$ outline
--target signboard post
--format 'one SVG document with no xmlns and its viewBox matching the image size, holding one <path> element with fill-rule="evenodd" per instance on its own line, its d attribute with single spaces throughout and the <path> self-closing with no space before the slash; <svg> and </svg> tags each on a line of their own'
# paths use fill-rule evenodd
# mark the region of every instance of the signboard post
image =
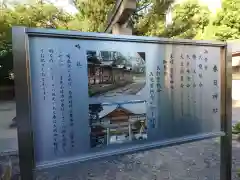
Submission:
<svg viewBox="0 0 240 180">
<path fill-rule="evenodd" d="M 39 29 L 19 27 L 14 27 L 13 35 L 14 70 L 16 74 L 16 91 L 20 167 L 22 179 L 34 179 L 34 172 L 57 167 L 65 167 L 84 161 L 104 158 L 115 155 L 131 153 L 164 147 L 222 136 L 222 164 L 221 169 L 222 180 L 228 179 L 230 175 L 231 163 L 230 157 L 231 141 L 231 58 L 226 44 L 221 42 L 214 42 L 183 40 L 177 40 L 147 37 L 125 36 L 91 33 L 81 33 L 73 31 L 61 31 L 49 29 Z"/>
</svg>

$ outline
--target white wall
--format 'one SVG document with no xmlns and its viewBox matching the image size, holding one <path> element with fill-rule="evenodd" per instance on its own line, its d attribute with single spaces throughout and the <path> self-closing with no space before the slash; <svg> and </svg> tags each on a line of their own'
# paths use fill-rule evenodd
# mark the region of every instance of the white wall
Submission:
<svg viewBox="0 0 240 180">
<path fill-rule="evenodd" d="M 240 100 L 240 80 L 232 80 L 232 99 L 235 100 Z"/>
</svg>

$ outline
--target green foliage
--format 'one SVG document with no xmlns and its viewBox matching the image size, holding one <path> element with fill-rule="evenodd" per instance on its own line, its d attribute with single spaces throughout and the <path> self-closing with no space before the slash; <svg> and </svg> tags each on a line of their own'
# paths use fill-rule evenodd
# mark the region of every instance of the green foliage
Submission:
<svg viewBox="0 0 240 180">
<path fill-rule="evenodd" d="M 9 77 L 11 73 L 11 69 L 13 68 L 12 53 L 7 53 L 6 55 L 2 56 L 0 56 L 0 66 L 1 64 L 0 71 L 0 86 L 3 85 L 13 85 L 13 82 Z"/>
<path fill-rule="evenodd" d="M 77 22 L 80 26 L 76 29 L 78 30 L 90 32 L 101 32 L 104 28 L 106 25 L 107 20 L 109 11 L 113 8 L 113 6 L 116 1 L 114 0 L 91 0 L 85 1 L 79 0 L 75 0 L 74 3 L 77 8 L 79 11 L 80 12 L 76 15 L 76 19 L 71 23 L 70 28 L 73 29 L 72 25 Z"/>
<path fill-rule="evenodd" d="M 233 127 L 232 129 L 232 133 L 235 134 L 240 134 L 240 123 L 236 123 Z"/>
<path fill-rule="evenodd" d="M 22 4 L 17 4 L 13 5 L 13 8 L 8 8 L 7 6 L 1 7 L 0 26 L 0 56 L 6 55 L 9 52 L 11 52 L 11 30 L 12 26 L 16 26 L 39 27 L 48 28 L 67 29 L 84 31 L 99 32 L 101 31 L 106 23 L 108 13 L 112 8 L 115 1 L 113 0 L 87 0 L 89 1 L 75 0 L 74 3 L 80 12 L 74 16 L 74 17 L 61 10 L 57 8 L 51 4 L 46 4 L 39 1 L 37 3 L 33 4 L 26 5 Z"/>
<path fill-rule="evenodd" d="M 136 15 L 135 13 L 133 20 L 134 22 L 134 33 L 138 35 L 147 36 L 164 36 L 165 30 L 165 14 L 169 7 L 174 1 L 172 0 L 167 1 L 151 0 L 140 0 L 138 4 L 138 8 L 142 11 L 138 11 Z"/>
<path fill-rule="evenodd" d="M 5 55 L 9 52 L 11 52 L 11 28 L 14 26 L 40 27 L 51 28 L 66 29 L 68 25 L 67 23 L 74 18 L 69 15 L 65 13 L 64 13 L 51 4 L 35 3 L 37 4 L 25 5 L 20 4 L 16 4 L 11 8 L 4 7 L 1 9 L 0 24 L 0 55 Z"/>
<path fill-rule="evenodd" d="M 213 19 L 209 26 L 205 29 L 202 38 L 205 39 L 213 39 L 225 41 L 228 40 L 239 39 L 240 37 L 240 15 L 239 11 L 240 5 L 240 0 L 223 0 L 221 9 Z"/>
<path fill-rule="evenodd" d="M 197 0 L 187 0 L 180 4 L 173 5 L 174 0 L 137 0 L 137 11 L 132 15 L 132 20 L 134 27 L 134 34 L 145 36 L 154 36 L 174 38 L 202 39 L 219 40 L 240 39 L 240 15 L 239 11 L 240 7 L 240 0 L 223 0 L 222 9 L 214 16 L 210 15 L 208 8 L 199 4 Z M 0 26 L 0 57 L 6 56 L 10 53 L 12 48 L 11 33 L 12 26 L 43 27 L 48 28 L 67 29 L 91 32 L 101 32 L 105 29 L 109 13 L 113 8 L 116 1 L 114 0 L 74 0 L 74 4 L 78 10 L 77 14 L 73 16 L 66 13 L 51 4 L 46 4 L 40 1 L 36 1 L 39 3 L 30 3 L 29 5 L 19 4 L 12 5 L 13 8 L 9 8 L 6 3 L 1 7 Z M 165 21 L 166 13 L 170 8 L 172 8 L 173 20 L 171 25 L 165 26 Z M 0 62 L 4 62 L 1 57 Z"/>
<path fill-rule="evenodd" d="M 138 20 L 135 26 L 137 35 L 154 36 L 166 37 L 173 38 L 184 38 L 191 39 L 196 37 L 197 35 L 200 36 L 200 32 L 202 33 L 205 27 L 209 24 L 209 20 L 210 12 L 207 7 L 200 5 L 197 0 L 189 0 L 177 5 L 172 6 L 172 1 L 165 1 L 159 7 L 158 1 L 152 1 L 152 6 L 149 10 L 147 14 L 145 13 L 142 17 L 138 18 Z M 165 22 L 165 15 L 169 7 L 172 11 L 173 17 L 172 24 L 166 27 Z"/>
<path fill-rule="evenodd" d="M 210 12 L 207 7 L 203 6 L 200 5 L 197 0 L 189 0 L 181 4 L 178 4 L 173 7 L 173 23 L 169 26 L 167 27 L 166 32 L 167 37 L 178 38 L 183 38 L 190 39 L 195 38 L 196 34 L 197 36 L 200 30 L 201 33 L 207 25 L 208 25 L 209 21 Z"/>
<path fill-rule="evenodd" d="M 1 15 L 0 18 L 0 63 L 1 67 L 0 72 L 1 84 L 9 84 L 8 80 L 9 74 L 13 68 L 12 57 L 12 27 L 15 26 L 39 27 L 51 28 L 64 29 L 68 29 L 68 23 L 75 18 L 69 15 L 70 14 L 65 13 L 51 4 L 45 4 L 40 2 L 38 3 L 26 5 L 22 4 L 12 4 L 11 8 L 5 5 L 0 8 Z"/>
</svg>

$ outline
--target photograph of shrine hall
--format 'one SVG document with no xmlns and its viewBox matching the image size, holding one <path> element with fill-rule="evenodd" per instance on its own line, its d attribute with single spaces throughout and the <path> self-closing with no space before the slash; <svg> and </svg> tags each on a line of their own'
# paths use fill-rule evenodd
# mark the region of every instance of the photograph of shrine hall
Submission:
<svg viewBox="0 0 240 180">
<path fill-rule="evenodd" d="M 110 104 L 93 104 L 89 105 L 89 117 L 90 127 L 91 131 L 90 136 L 91 147 L 100 147 L 112 144 L 128 142 L 138 140 L 143 140 L 147 139 L 147 134 L 146 129 L 147 131 L 146 112 L 146 106 L 145 102 L 134 102 L 136 103 Z"/>
<path fill-rule="evenodd" d="M 145 72 L 145 52 L 138 52 L 128 53 L 124 54 L 119 52 L 113 51 L 90 51 L 90 50 L 86 52 L 88 64 L 88 75 L 89 97 L 96 97 L 101 98 L 114 96 L 119 95 L 123 97 L 122 95 L 139 95 L 143 90 L 145 86 L 146 77 Z"/>
</svg>

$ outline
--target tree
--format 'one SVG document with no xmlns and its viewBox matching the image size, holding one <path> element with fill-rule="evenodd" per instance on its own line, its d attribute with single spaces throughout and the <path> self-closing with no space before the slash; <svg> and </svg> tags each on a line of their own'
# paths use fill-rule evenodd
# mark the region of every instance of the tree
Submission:
<svg viewBox="0 0 240 180">
<path fill-rule="evenodd" d="M 137 12 L 133 15 L 134 29 L 134 34 L 138 35 L 147 36 L 164 36 L 165 28 L 165 14 L 174 0 L 163 1 L 159 0 L 139 0 L 137 6 Z"/>
<path fill-rule="evenodd" d="M 7 52 L 11 52 L 11 28 L 14 26 L 40 27 L 52 28 L 56 28 L 60 29 L 62 28 L 66 29 L 68 25 L 67 24 L 67 23 L 74 18 L 53 6 L 52 4 L 37 3 L 35 4 L 27 5 L 17 4 L 13 5 L 13 8 L 8 8 L 6 7 L 1 9 L 0 24 L 0 55 L 3 55 L 7 53 Z"/>
<path fill-rule="evenodd" d="M 197 0 L 189 0 L 185 2 L 184 3 L 175 5 L 173 8 L 173 20 L 172 24 L 167 27 L 165 31 L 165 35 L 168 37 L 177 38 L 185 38 L 190 39 L 195 38 L 195 36 L 204 31 L 204 28 L 209 24 L 209 20 L 210 12 L 208 8 L 199 4 Z"/>
<path fill-rule="evenodd" d="M 239 39 L 240 37 L 240 15 L 239 11 L 240 5 L 240 0 L 223 0 L 221 10 L 217 13 L 216 17 L 212 20 L 208 27 L 206 27 L 202 36 L 202 39 L 212 39 L 225 41 L 226 40 Z"/>
<path fill-rule="evenodd" d="M 185 38 L 192 39 L 201 32 L 205 30 L 203 29 L 208 25 L 210 12 L 207 7 L 200 5 L 197 0 L 189 0 L 182 3 L 173 5 L 173 1 L 144 0 L 140 0 L 141 3 L 138 5 L 145 7 L 144 4 L 150 4 L 146 11 L 138 12 L 135 24 L 135 33 L 138 35 L 152 36 L 156 36 L 174 38 Z M 170 10 L 173 15 L 172 24 L 167 26 L 165 22 L 166 20 L 166 14 Z"/>
<path fill-rule="evenodd" d="M 0 60 L 1 70 L 0 74 L 1 78 L 1 82 L 5 82 L 9 74 L 12 69 L 12 52 L 11 54 L 12 46 L 12 27 L 15 26 L 39 27 L 53 28 L 64 29 L 68 28 L 68 22 L 74 18 L 51 4 L 47 4 L 40 2 L 37 3 L 28 5 L 20 4 L 12 4 L 10 7 L 6 5 L 0 9 L 1 10 L 0 23 Z"/>
<path fill-rule="evenodd" d="M 74 0 L 74 4 L 77 9 L 78 9 L 79 13 L 76 15 L 76 19 L 74 21 L 70 23 L 70 28 L 73 29 L 72 26 L 75 21 L 75 23 L 77 22 L 80 26 L 76 29 L 78 30 L 90 32 L 101 32 L 104 28 L 106 25 L 108 14 L 113 7 L 116 1 L 114 0 L 90 0 L 86 1 L 78 0 Z"/>
</svg>

